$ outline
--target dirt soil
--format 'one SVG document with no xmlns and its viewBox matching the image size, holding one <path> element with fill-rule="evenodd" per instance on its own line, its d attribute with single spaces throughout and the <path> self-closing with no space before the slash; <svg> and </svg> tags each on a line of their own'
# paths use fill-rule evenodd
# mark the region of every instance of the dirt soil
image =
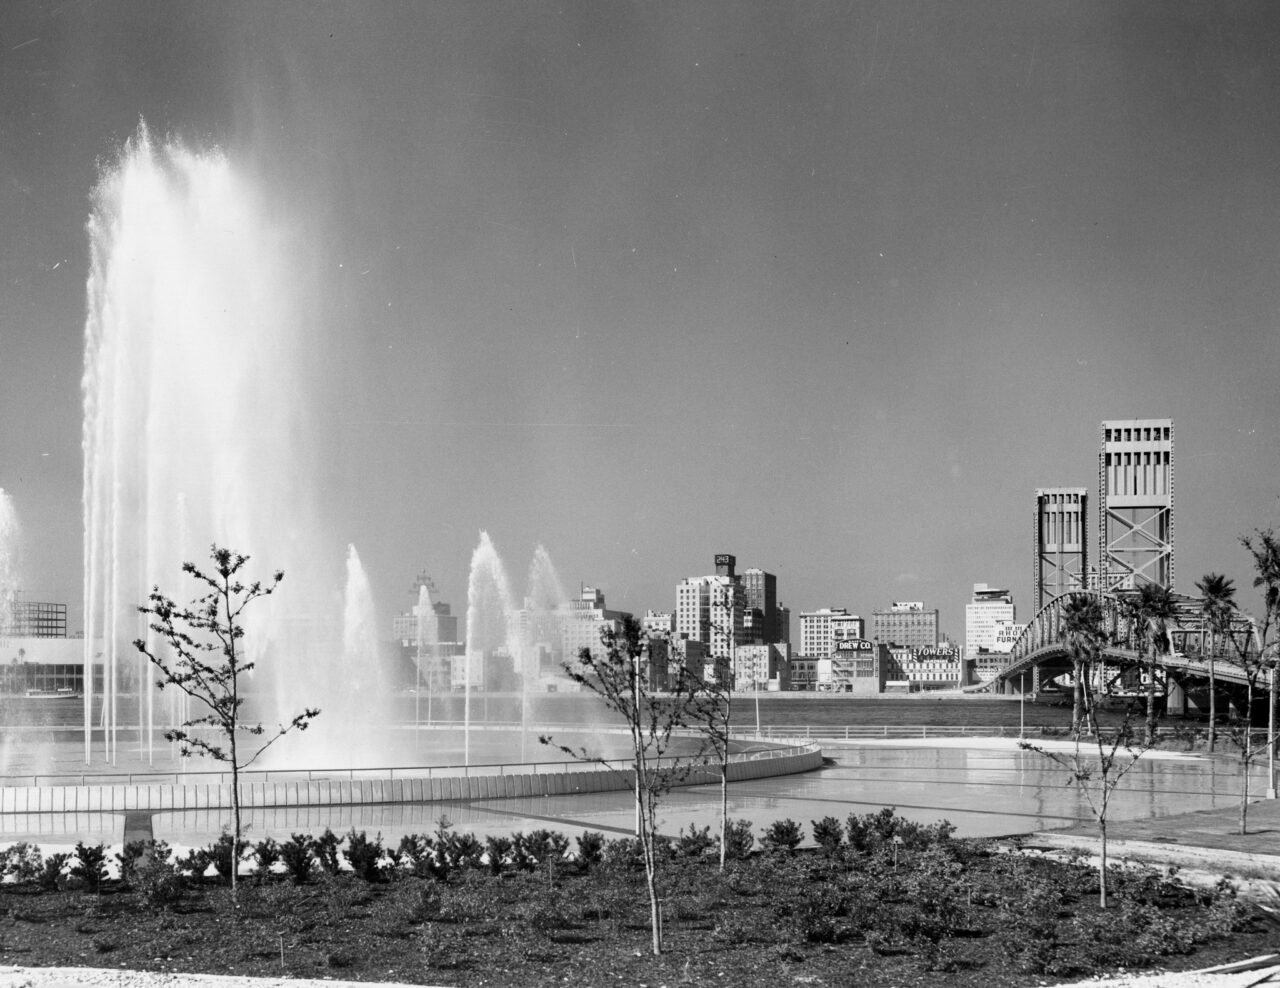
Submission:
<svg viewBox="0 0 1280 988">
<path fill-rule="evenodd" d="M 886 848 L 871 854 L 777 853 L 731 862 L 725 875 L 706 856 L 670 859 L 663 868 L 664 954 L 652 957 L 643 871 L 621 857 L 586 870 L 564 861 L 554 870 L 457 870 L 444 879 L 400 873 L 390 880 L 367 882 L 348 872 L 317 876 L 298 886 L 279 876 L 260 884 L 246 878 L 234 908 L 227 886 L 194 884 L 173 901 L 172 885 L 124 887 L 109 881 L 98 894 L 82 889 L 43 891 L 33 884 L 0 886 L 0 964 L 28 967 L 74 967 L 467 986 L 715 985 L 762 986 L 786 984 L 1011 986 L 1069 981 L 1104 971 L 1201 968 L 1273 951 L 1278 928 L 1262 913 L 1222 895 L 1180 891 L 1154 872 L 1118 880 L 1112 908 L 1101 914 L 1096 905 L 1096 875 L 1089 868 L 995 853 L 982 842 L 952 841 L 942 848 L 904 849 L 895 867 Z"/>
</svg>

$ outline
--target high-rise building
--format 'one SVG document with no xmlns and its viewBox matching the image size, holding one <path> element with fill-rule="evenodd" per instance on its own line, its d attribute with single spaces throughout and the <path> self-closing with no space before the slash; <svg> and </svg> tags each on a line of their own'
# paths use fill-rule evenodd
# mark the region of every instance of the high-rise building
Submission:
<svg viewBox="0 0 1280 988">
<path fill-rule="evenodd" d="M 873 640 L 889 645 L 900 645 L 914 648 L 935 647 L 939 644 L 938 632 L 939 614 L 937 608 L 926 610 L 922 601 L 893 602 L 888 610 L 873 610 Z"/>
<path fill-rule="evenodd" d="M 674 620 L 675 638 L 701 642 L 707 645 L 718 678 L 727 678 L 731 673 L 733 650 L 736 645 L 745 643 L 745 634 L 747 602 L 741 579 L 735 572 L 736 560 L 732 554 L 716 554 L 715 559 L 716 572 L 712 575 L 688 578 L 677 585 L 677 599 Z"/>
<path fill-rule="evenodd" d="M 583 586 L 577 599 L 569 601 L 561 625 L 561 652 L 565 657 L 576 658 L 584 648 L 597 657 L 603 655 L 601 633 L 605 628 L 619 633 L 622 629 L 623 623 L 630 615 L 625 612 L 606 609 L 604 592 L 594 587 Z"/>
<path fill-rule="evenodd" d="M 1016 615 L 1011 593 L 1007 590 L 991 587 L 984 583 L 974 584 L 971 602 L 966 605 L 966 635 L 965 652 L 966 658 L 976 660 L 980 652 L 997 652 L 997 636 L 1001 627 L 1015 621 Z"/>
<path fill-rule="evenodd" d="M 1037 612 L 1054 598 L 1068 592 L 1087 589 L 1089 565 L 1086 530 L 1087 506 L 1087 490 L 1079 487 L 1052 487 L 1036 489 L 1035 525 L 1034 536 L 1033 605 Z"/>
<path fill-rule="evenodd" d="M 1174 589 L 1173 471 L 1173 424 L 1171 419 L 1148 419 L 1140 420 L 1109 420 L 1101 422 L 1101 446 L 1099 457 L 1099 567 L 1102 590 L 1110 590 L 1128 583 L 1135 587 L 1147 582 Z"/>
<path fill-rule="evenodd" d="M 751 619 L 751 638 L 754 643 L 763 644 L 773 643 L 783 640 L 779 635 L 778 624 L 777 581 L 776 576 L 759 568 L 749 568 L 742 572 L 741 580 L 745 597 L 745 603 Z"/>
</svg>

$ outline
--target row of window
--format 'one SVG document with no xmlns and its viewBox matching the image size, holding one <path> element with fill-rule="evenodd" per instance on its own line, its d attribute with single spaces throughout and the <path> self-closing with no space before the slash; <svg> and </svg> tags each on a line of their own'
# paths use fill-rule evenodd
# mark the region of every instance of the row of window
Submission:
<svg viewBox="0 0 1280 988">
<path fill-rule="evenodd" d="M 1150 441 L 1171 440 L 1171 427 L 1165 426 L 1163 427 L 1129 427 L 1104 430 L 1104 441 L 1109 442 Z"/>
</svg>

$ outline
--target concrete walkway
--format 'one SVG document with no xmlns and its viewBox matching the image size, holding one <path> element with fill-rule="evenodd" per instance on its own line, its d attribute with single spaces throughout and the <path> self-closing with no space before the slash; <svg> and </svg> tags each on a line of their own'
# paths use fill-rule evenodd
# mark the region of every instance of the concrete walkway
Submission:
<svg viewBox="0 0 1280 988">
<path fill-rule="evenodd" d="M 1247 816 L 1247 834 L 1239 834 L 1239 806 L 1139 820 L 1110 821 L 1108 827 L 1108 859 L 1137 861 L 1163 867 L 1171 866 L 1262 883 L 1280 882 L 1280 799 L 1265 800 L 1250 803 Z M 1091 822 L 1062 829 L 1033 833 L 1024 840 L 1027 845 L 1065 849 L 1076 848 L 1096 855 L 1100 849 L 1096 825 Z"/>
</svg>

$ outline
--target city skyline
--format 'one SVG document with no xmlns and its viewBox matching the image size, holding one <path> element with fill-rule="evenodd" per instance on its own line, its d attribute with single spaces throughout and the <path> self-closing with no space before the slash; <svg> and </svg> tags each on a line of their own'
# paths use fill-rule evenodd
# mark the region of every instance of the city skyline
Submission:
<svg viewBox="0 0 1280 988">
<path fill-rule="evenodd" d="M 674 8 L 329 5 L 319 16 L 287 4 L 144 3 L 87 7 L 35 2 L 0 9 L 0 222 L 0 479 L 24 526 L 26 596 L 80 605 L 80 386 L 87 260 L 84 227 L 99 169 L 144 118 L 155 133 L 221 149 L 257 190 L 295 265 L 287 290 L 321 358 L 311 369 L 318 494 L 338 588 L 345 545 L 356 544 L 376 590 L 381 625 L 405 608 L 404 585 L 425 567 L 458 612 L 479 530 L 488 530 L 518 585 L 536 543 L 547 547 L 565 583 L 603 587 L 613 607 L 670 609 L 676 584 L 721 551 L 775 574 L 791 614 L 834 605 L 866 615 L 896 599 L 924 600 L 956 641 L 973 583 L 1010 588 L 1023 616 L 1032 604 L 1026 504 L 1038 487 L 1086 487 L 1096 539 L 1098 424 L 1108 419 L 1168 417 L 1178 424 L 1177 588 L 1185 593 L 1209 569 L 1234 577 L 1245 609 L 1254 604 L 1240 534 L 1280 524 L 1276 463 L 1280 209 L 1271 193 L 1278 68 L 1268 52 L 1280 15 L 1266 5 L 1063 7 L 869 3 L 797 10 L 702 2 Z"/>
</svg>

